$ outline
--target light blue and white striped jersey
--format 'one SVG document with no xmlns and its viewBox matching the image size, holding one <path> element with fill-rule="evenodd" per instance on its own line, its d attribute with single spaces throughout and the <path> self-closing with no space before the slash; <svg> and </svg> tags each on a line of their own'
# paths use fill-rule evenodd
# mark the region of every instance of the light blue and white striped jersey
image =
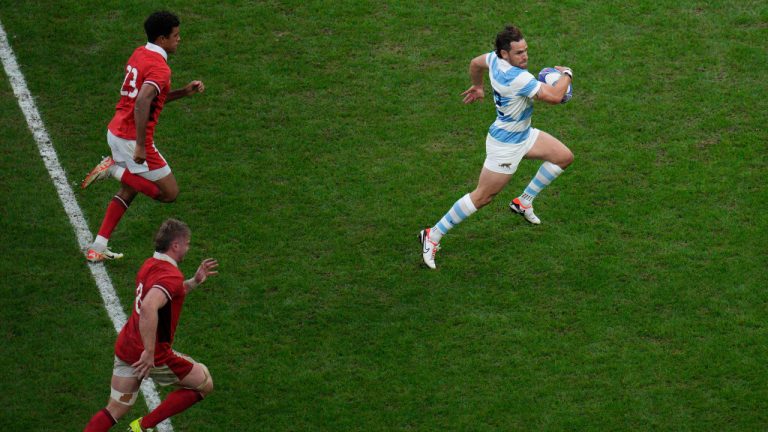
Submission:
<svg viewBox="0 0 768 432">
<path fill-rule="evenodd" d="M 531 118 L 533 111 L 533 98 L 539 89 L 541 84 L 533 75 L 526 70 L 513 66 L 506 61 L 499 58 L 493 50 L 487 55 L 486 60 L 489 67 L 489 75 L 494 94 L 494 99 L 497 112 L 497 119 L 489 128 L 489 136 L 501 144 L 521 144 L 527 139 L 530 132 Z"/>
</svg>

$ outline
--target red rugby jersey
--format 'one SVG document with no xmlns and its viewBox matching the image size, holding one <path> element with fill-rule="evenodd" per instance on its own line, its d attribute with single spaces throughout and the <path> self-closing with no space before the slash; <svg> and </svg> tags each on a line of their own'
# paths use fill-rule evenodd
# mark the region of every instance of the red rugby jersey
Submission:
<svg viewBox="0 0 768 432">
<path fill-rule="evenodd" d="M 171 86 L 171 70 L 167 63 L 167 54 L 161 47 L 148 42 L 147 45 L 137 48 L 129 59 L 126 66 L 126 74 L 123 81 L 120 93 L 121 97 L 116 107 L 116 112 L 107 128 L 116 136 L 128 140 L 135 140 L 137 135 L 134 117 L 135 98 L 144 84 L 154 85 L 158 93 L 152 103 L 146 129 L 146 140 L 145 145 L 148 147 L 153 144 L 153 134 Z"/>
<path fill-rule="evenodd" d="M 136 296 L 134 301 L 131 315 L 118 337 L 115 347 L 115 353 L 119 358 L 128 363 L 133 363 L 139 359 L 144 348 L 139 328 L 141 302 L 150 290 L 159 288 L 168 299 L 168 303 L 158 310 L 158 322 L 156 334 L 155 359 L 155 365 L 162 365 L 166 356 L 172 354 L 172 345 L 175 332 L 183 306 L 186 294 L 184 286 L 184 277 L 173 259 L 164 254 L 156 252 L 153 257 L 146 260 L 137 274 L 136 283 Z"/>
</svg>

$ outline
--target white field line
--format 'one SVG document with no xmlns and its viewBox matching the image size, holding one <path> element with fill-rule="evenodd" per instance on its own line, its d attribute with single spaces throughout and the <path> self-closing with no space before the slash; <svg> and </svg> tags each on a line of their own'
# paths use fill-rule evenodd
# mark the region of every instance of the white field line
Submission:
<svg viewBox="0 0 768 432">
<path fill-rule="evenodd" d="M 34 101 L 27 87 L 24 77 L 21 72 L 1 22 L 0 23 L 0 58 L 20 107 L 36 142 L 41 156 L 57 191 L 65 211 L 74 230 L 81 252 L 89 246 L 92 236 L 82 211 L 69 184 L 65 173 L 60 164 L 56 153 Z M 101 294 L 106 309 L 117 333 L 127 320 L 110 278 L 103 264 L 87 264 Z M 141 388 L 150 411 L 159 404 L 160 399 L 153 382 L 145 379 Z M 169 419 L 158 425 L 158 430 L 165 432 L 172 432 L 173 429 Z"/>
</svg>

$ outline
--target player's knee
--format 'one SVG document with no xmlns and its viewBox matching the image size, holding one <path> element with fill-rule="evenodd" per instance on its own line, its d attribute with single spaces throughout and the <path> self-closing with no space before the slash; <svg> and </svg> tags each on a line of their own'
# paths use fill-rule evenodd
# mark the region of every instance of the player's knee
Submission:
<svg viewBox="0 0 768 432">
<path fill-rule="evenodd" d="M 567 165 L 570 165 L 574 160 L 574 154 L 569 149 L 567 156 L 567 162 L 566 160 Z"/>
<path fill-rule="evenodd" d="M 203 397 L 204 397 L 212 393 L 214 386 L 212 377 L 207 367 L 203 363 L 198 363 L 201 369 L 203 376 L 203 378 L 199 385 L 195 386 L 195 390 L 201 393 Z"/>
<path fill-rule="evenodd" d="M 162 193 L 158 199 L 160 201 L 164 203 L 172 203 L 176 201 L 179 191 L 177 190 L 173 190 L 171 191 Z"/>
<path fill-rule="evenodd" d="M 560 159 L 557 163 L 558 166 L 563 169 L 567 168 L 573 161 L 574 159 L 574 154 L 568 149 L 566 149 L 560 157 L 559 159 Z"/>
<path fill-rule="evenodd" d="M 207 384 L 199 391 L 204 395 L 202 396 L 207 396 L 211 394 L 213 392 L 214 388 L 214 384 L 212 378 L 209 377 L 209 380 Z"/>
<path fill-rule="evenodd" d="M 138 395 L 138 391 L 125 393 L 112 388 L 109 401 L 106 408 L 112 417 L 117 421 L 130 411 L 130 410 L 135 403 Z"/>
</svg>

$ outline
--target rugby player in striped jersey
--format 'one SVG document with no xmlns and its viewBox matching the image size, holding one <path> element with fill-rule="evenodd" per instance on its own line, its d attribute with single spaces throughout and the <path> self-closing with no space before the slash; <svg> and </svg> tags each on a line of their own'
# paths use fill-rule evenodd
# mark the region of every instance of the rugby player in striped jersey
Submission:
<svg viewBox="0 0 768 432">
<path fill-rule="evenodd" d="M 418 237 L 422 247 L 423 263 L 431 269 L 436 269 L 435 258 L 441 238 L 456 225 L 489 203 L 508 183 L 523 158 L 540 160 L 544 161 L 534 177 L 521 195 L 513 199 L 508 206 L 512 212 L 523 216 L 525 220 L 533 224 L 540 224 L 540 219 L 534 214 L 532 203 L 539 192 L 561 174 L 573 162 L 573 154 L 564 144 L 550 134 L 530 126 L 534 100 L 539 100 L 552 104 L 560 104 L 573 78 L 573 72 L 567 67 L 555 67 L 565 76 L 553 86 L 538 81 L 528 70 L 528 46 L 521 32 L 517 27 L 508 25 L 497 34 L 494 51 L 479 56 L 471 60 L 469 70 L 472 86 L 463 93 L 465 105 L 484 99 L 484 75 L 487 70 L 493 91 L 497 118 L 490 128 L 486 138 L 486 158 L 475 190 L 456 201 L 449 210 L 436 224 L 421 231 Z"/>
</svg>

